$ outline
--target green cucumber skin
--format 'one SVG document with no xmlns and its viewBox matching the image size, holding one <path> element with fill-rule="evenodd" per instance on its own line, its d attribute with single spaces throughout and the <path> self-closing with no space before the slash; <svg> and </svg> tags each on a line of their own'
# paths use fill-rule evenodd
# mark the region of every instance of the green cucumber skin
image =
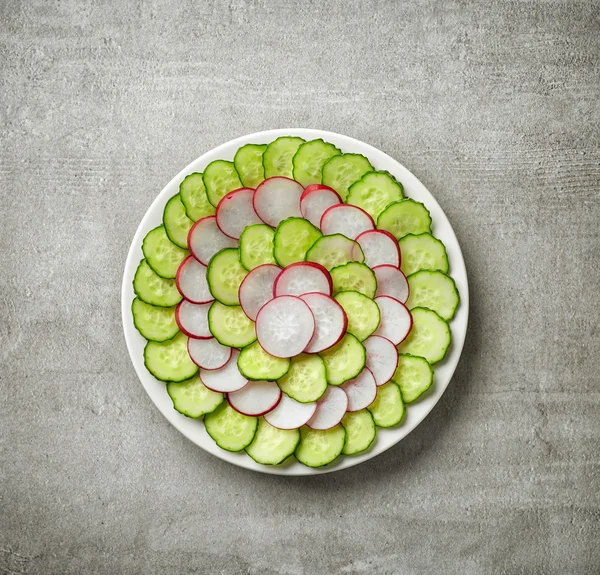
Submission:
<svg viewBox="0 0 600 575">
<path fill-rule="evenodd" d="M 154 297 L 149 297 L 148 293 L 143 294 L 140 292 L 145 291 L 139 283 L 142 281 L 141 276 L 144 272 L 144 265 L 148 266 L 148 269 L 163 281 L 173 282 L 171 287 L 175 286 L 175 279 L 165 279 L 158 275 L 147 263 L 145 259 L 142 259 L 136 270 L 133 281 L 133 289 L 136 296 L 146 303 L 159 307 L 171 307 L 175 306 L 182 301 L 183 298 L 176 289 L 172 293 L 177 295 L 171 300 L 166 301 L 163 299 L 161 300 L 158 296 Z"/>
<path fill-rule="evenodd" d="M 419 394 L 410 400 L 406 400 L 403 393 L 401 384 L 392 378 L 392 381 L 397 384 L 400 390 L 403 401 L 406 405 L 413 403 L 418 400 L 421 396 L 429 390 L 433 384 L 434 370 L 432 366 L 426 359 L 422 357 L 409 354 L 400 354 L 399 357 L 408 357 L 415 358 L 425 361 L 429 367 L 430 378 L 427 386 L 422 389 Z"/>
<path fill-rule="evenodd" d="M 142 324 L 138 323 L 138 319 L 134 309 L 136 299 L 147 305 L 153 305 L 145 302 L 139 298 L 135 298 L 132 302 L 131 307 L 131 314 L 132 312 L 134 326 L 143 338 L 144 337 L 147 341 L 154 341 L 158 343 L 164 342 L 174 338 L 180 330 L 175 328 L 172 334 L 160 339 L 153 338 L 148 335 L 145 328 Z M 151 306 L 165 310 L 170 308 L 175 314 L 175 309 L 177 306 L 164 307 L 162 306 Z"/>
</svg>

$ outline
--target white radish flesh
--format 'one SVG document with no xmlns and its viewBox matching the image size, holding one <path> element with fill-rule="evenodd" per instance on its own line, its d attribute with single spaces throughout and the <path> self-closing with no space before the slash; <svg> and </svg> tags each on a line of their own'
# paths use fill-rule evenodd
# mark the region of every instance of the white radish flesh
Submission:
<svg viewBox="0 0 600 575">
<path fill-rule="evenodd" d="M 342 204 L 341 198 L 332 188 L 319 184 L 316 184 L 307 186 L 302 195 L 300 201 L 300 209 L 303 217 L 312 223 L 315 227 L 320 227 L 321 218 L 324 212 L 329 208 L 335 205 Z"/>
<path fill-rule="evenodd" d="M 239 354 L 239 350 L 232 350 L 231 357 L 224 367 L 214 370 L 200 370 L 199 377 L 206 387 L 217 392 L 228 393 L 236 391 L 247 385 L 248 381 L 240 372 L 237 365 L 237 361 Z"/>
<path fill-rule="evenodd" d="M 243 188 L 233 191 L 222 198 L 219 203 L 216 210 L 216 219 L 219 229 L 226 235 L 234 239 L 238 239 L 246 227 L 254 224 L 263 223 L 255 211 L 253 205 L 254 190 L 250 188 Z"/>
<path fill-rule="evenodd" d="M 263 222 L 275 228 L 282 221 L 290 217 L 302 217 L 300 210 L 300 198 L 303 192 L 303 187 L 297 182 L 289 178 L 277 176 L 264 180 L 256 189 L 254 193 L 253 203 L 255 211 Z"/>
<path fill-rule="evenodd" d="M 209 329 L 208 317 L 208 313 L 211 303 L 201 304 L 195 304 L 184 300 L 177 306 L 175 315 L 177 324 L 182 332 L 189 337 L 201 339 L 209 339 L 213 337 Z"/>
<path fill-rule="evenodd" d="M 373 335 L 362 342 L 366 350 L 366 366 L 374 376 L 377 386 L 383 385 L 392 379 L 398 365 L 398 352 L 395 345 L 389 340 L 380 336 Z"/>
<path fill-rule="evenodd" d="M 214 254 L 226 248 L 237 247 L 237 243 L 235 239 L 230 238 L 221 232 L 217 225 L 215 216 L 209 216 L 196 222 L 192 227 L 188 235 L 188 246 L 191 253 L 200 263 L 207 265 Z"/>
<path fill-rule="evenodd" d="M 409 296 L 409 285 L 404 273 L 395 266 L 385 265 L 373 267 L 372 269 L 376 276 L 377 286 L 376 296 L 387 296 L 392 297 L 403 303 L 406 302 Z"/>
<path fill-rule="evenodd" d="M 332 282 L 329 272 L 322 266 L 318 264 L 309 262 L 299 262 L 288 266 L 281 272 L 275 281 L 274 292 L 275 296 L 290 295 L 299 296 L 308 293 L 316 292 L 331 295 L 332 291 Z"/>
<path fill-rule="evenodd" d="M 281 272 L 281 268 L 272 264 L 265 264 L 255 268 L 249 272 L 242 282 L 239 289 L 239 298 L 240 304 L 244 312 L 251 320 L 255 321 L 259 310 L 269 301 L 273 298 L 273 292 L 275 280 Z"/>
<path fill-rule="evenodd" d="M 181 295 L 190 302 L 199 304 L 212 302 L 214 299 L 209 289 L 206 275 L 207 267 L 200 263 L 194 258 L 190 256 L 182 262 L 178 269 L 176 276 L 176 285 Z"/>
<path fill-rule="evenodd" d="M 317 404 L 315 402 L 311 403 L 301 403 L 291 398 L 285 394 L 283 394 L 279 404 L 271 411 L 264 415 L 265 421 L 274 427 L 285 430 L 290 429 L 296 429 L 302 427 L 311 419 L 315 412 Z"/>
<path fill-rule="evenodd" d="M 315 414 L 307 423 L 308 427 L 317 430 L 324 430 L 332 428 L 340 422 L 348 408 L 348 397 L 342 388 L 330 385 L 322 397 L 317 402 L 317 406 Z"/>
<path fill-rule="evenodd" d="M 304 351 L 307 353 L 317 353 L 325 350 L 333 346 L 340 341 L 346 330 L 348 322 L 345 311 L 339 303 L 327 295 L 319 293 L 310 293 L 300 296 L 302 300 L 306 302 L 312 311 L 315 322 L 315 333 Z"/>
<path fill-rule="evenodd" d="M 395 345 L 399 345 L 408 335 L 412 327 L 412 317 L 409 311 L 403 303 L 389 296 L 381 296 L 374 299 L 380 311 L 380 325 L 373 335 L 378 335 L 387 338 Z"/>
<path fill-rule="evenodd" d="M 324 235 L 331 235 L 339 233 L 353 240 L 362 233 L 375 228 L 373 220 L 369 214 L 357 206 L 342 204 L 329 207 L 323 214 L 320 223 L 320 229 Z"/>
<path fill-rule="evenodd" d="M 361 246 L 365 259 L 365 263 L 371 268 L 381 265 L 390 265 L 399 268 L 401 263 L 400 250 L 398 243 L 394 236 L 388 232 L 383 230 L 369 230 L 359 235 L 356 239 L 357 243 Z"/>
<path fill-rule="evenodd" d="M 232 348 L 223 345 L 215 339 L 194 339 L 190 338 L 188 341 L 188 352 L 193 362 L 201 368 L 208 370 L 212 370 L 219 369 L 225 366 L 230 359 L 232 354 Z"/>
<path fill-rule="evenodd" d="M 357 377 L 344 383 L 341 387 L 348 396 L 348 411 L 352 412 L 361 410 L 369 406 L 376 399 L 377 389 L 375 378 L 369 369 L 365 368 Z"/>
<path fill-rule="evenodd" d="M 282 393 L 275 381 L 251 381 L 241 389 L 228 394 L 228 401 L 232 408 L 244 415 L 251 416 L 258 416 L 263 415 L 275 408 L 280 401 Z"/>
</svg>

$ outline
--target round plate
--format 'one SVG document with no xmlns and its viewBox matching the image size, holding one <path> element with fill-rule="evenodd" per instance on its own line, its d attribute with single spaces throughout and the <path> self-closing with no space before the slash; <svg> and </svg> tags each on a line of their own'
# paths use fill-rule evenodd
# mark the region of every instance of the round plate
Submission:
<svg viewBox="0 0 600 575">
<path fill-rule="evenodd" d="M 260 132 L 244 136 L 217 147 L 201 156 L 175 176 L 161 192 L 149 208 L 136 232 L 127 257 L 122 286 L 122 314 L 125 338 L 134 368 L 147 393 L 166 419 L 191 441 L 216 456 L 233 464 L 260 472 L 281 475 L 316 475 L 344 469 L 366 461 L 385 451 L 409 434 L 427 415 L 439 400 L 448 385 L 458 363 L 466 335 L 469 306 L 467 275 L 461 250 L 451 225 L 440 206 L 421 182 L 407 169 L 398 162 L 378 149 L 350 137 L 320 130 L 304 129 L 281 129 Z M 386 429 L 378 428 L 375 442 L 369 450 L 356 456 L 343 456 L 324 468 L 309 468 L 293 460 L 276 467 L 257 464 L 243 452 L 232 453 L 219 448 L 206 432 L 202 421 L 187 418 L 174 410 L 164 384 L 153 377 L 144 366 L 143 353 L 146 340 L 135 330 L 131 310 L 131 302 L 135 296 L 132 283 L 136 269 L 143 256 L 141 248 L 143 239 L 149 231 L 162 223 L 163 209 L 168 199 L 179 192 L 179 185 L 185 176 L 193 172 L 202 172 L 209 163 L 218 159 L 232 160 L 238 148 L 248 143 L 269 143 L 279 136 L 299 136 L 307 140 L 321 138 L 334 144 L 345 153 L 357 153 L 366 156 L 377 170 L 387 170 L 403 183 L 406 196 L 424 203 L 431 213 L 433 232 L 446 246 L 452 275 L 460 294 L 461 303 L 451 324 L 452 344 L 445 359 L 434 367 L 434 385 L 420 400 L 408 405 L 403 423 L 396 428 Z"/>
</svg>

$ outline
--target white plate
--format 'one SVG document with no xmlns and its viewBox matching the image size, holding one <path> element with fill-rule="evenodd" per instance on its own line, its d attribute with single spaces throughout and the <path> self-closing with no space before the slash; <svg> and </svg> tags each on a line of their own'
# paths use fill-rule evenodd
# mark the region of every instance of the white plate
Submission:
<svg viewBox="0 0 600 575">
<path fill-rule="evenodd" d="M 467 330 L 469 300 L 466 270 L 461 250 L 453 230 L 443 210 L 422 183 L 407 169 L 398 162 L 378 149 L 350 137 L 320 130 L 304 129 L 282 129 L 261 132 L 244 136 L 217 147 L 198 158 L 174 177 L 153 202 L 137 230 L 128 254 L 122 284 L 122 315 L 126 342 L 135 370 L 147 393 L 166 419 L 190 440 L 210 453 L 233 464 L 260 472 L 281 475 L 315 475 L 344 469 L 366 461 L 385 451 L 409 434 L 431 411 L 447 387 L 459 361 Z M 281 136 L 299 136 L 307 140 L 321 138 L 334 144 L 345 152 L 364 154 L 376 169 L 389 171 L 402 182 L 407 196 L 424 203 L 431 213 L 434 233 L 446 245 L 450 266 L 450 272 L 456 283 L 461 299 L 455 318 L 451 322 L 452 344 L 444 361 L 434 367 L 434 385 L 420 400 L 407 406 L 405 418 L 400 427 L 389 429 L 377 429 L 377 437 L 373 445 L 367 452 L 354 456 L 341 456 L 333 463 L 323 468 L 313 469 L 294 461 L 275 467 L 258 464 L 244 453 L 233 453 L 220 449 L 206 432 L 202 421 L 187 418 L 174 410 L 164 384 L 153 377 L 145 368 L 143 358 L 145 340 L 134 327 L 131 311 L 131 303 L 134 297 L 132 282 L 138 265 L 143 256 L 141 248 L 144 236 L 152 229 L 162 223 L 163 209 L 168 199 L 178 193 L 180 181 L 191 172 L 202 172 L 209 163 L 218 159 L 232 160 L 238 148 L 248 143 L 268 143 Z"/>
</svg>

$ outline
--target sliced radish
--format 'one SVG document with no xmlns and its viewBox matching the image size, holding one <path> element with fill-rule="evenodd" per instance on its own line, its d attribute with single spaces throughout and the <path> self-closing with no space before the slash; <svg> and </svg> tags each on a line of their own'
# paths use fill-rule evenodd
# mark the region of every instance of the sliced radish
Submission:
<svg viewBox="0 0 600 575">
<path fill-rule="evenodd" d="M 274 291 L 274 296 L 290 295 L 299 296 L 308 293 L 319 292 L 330 296 L 332 292 L 332 281 L 329 273 L 326 268 L 317 263 L 309 262 L 299 262 L 287 266 L 279 275 L 275 280 Z"/>
<path fill-rule="evenodd" d="M 228 401 L 232 408 L 244 415 L 251 416 L 258 416 L 263 415 L 275 408 L 281 399 L 282 393 L 275 381 L 251 381 L 240 390 L 228 394 Z"/>
<path fill-rule="evenodd" d="M 190 339 L 188 341 L 188 352 L 193 362 L 201 368 L 208 370 L 212 370 L 219 369 L 225 366 L 230 359 L 232 354 L 232 348 L 223 345 L 215 339 Z"/>
<path fill-rule="evenodd" d="M 310 308 L 313 314 L 315 322 L 315 333 L 304 351 L 308 353 L 317 353 L 325 350 L 331 347 L 340 341 L 346 330 L 348 321 L 345 311 L 339 303 L 329 296 L 321 293 L 309 293 L 300 296 L 302 300 L 306 302 Z"/>
<path fill-rule="evenodd" d="M 265 351 L 274 356 L 284 358 L 292 357 L 302 352 L 310 342 L 315 330 L 315 320 L 309 306 L 300 298 L 291 296 L 281 296 L 273 299 L 263 306 L 258 313 L 256 321 L 256 330 L 258 341 Z"/>
<path fill-rule="evenodd" d="M 219 228 L 224 234 L 231 238 L 238 239 L 246 227 L 254 224 L 263 223 L 254 210 L 253 203 L 254 190 L 250 188 L 240 188 L 229 193 L 222 198 L 219 203 L 216 210 L 216 221 Z"/>
<path fill-rule="evenodd" d="M 403 303 L 396 299 L 388 296 L 378 296 L 374 300 L 380 311 L 380 323 L 378 328 L 374 334 L 388 339 L 395 345 L 400 344 L 407 336 L 411 330 L 413 321 L 410 312 Z"/>
<path fill-rule="evenodd" d="M 409 296 L 409 284 L 403 272 L 396 267 L 389 265 L 382 265 L 371 268 L 376 275 L 377 287 L 376 296 L 390 296 L 405 304 Z"/>
<path fill-rule="evenodd" d="M 375 379 L 373 375 L 368 368 L 365 368 L 357 377 L 344 383 L 341 387 L 348 396 L 348 411 L 352 412 L 366 408 L 374 401 L 377 393 L 377 387 Z"/>
<path fill-rule="evenodd" d="M 357 243 L 361 246 L 365 259 L 365 263 L 371 268 L 381 265 L 391 265 L 399 268 L 401 260 L 400 255 L 400 249 L 397 241 L 393 235 L 384 230 L 369 230 L 359 235 L 356 239 Z"/>
<path fill-rule="evenodd" d="M 373 335 L 362 342 L 366 350 L 366 366 L 374 376 L 377 386 L 383 385 L 392 379 L 398 365 L 398 352 L 395 345 L 389 340 L 381 336 Z"/>
<path fill-rule="evenodd" d="M 274 427 L 285 430 L 299 428 L 306 424 L 313 416 L 317 406 L 316 402 L 308 403 L 301 403 L 291 398 L 283 393 L 281 399 L 276 408 L 264 415 L 265 421 Z"/>
<path fill-rule="evenodd" d="M 209 216 L 199 220 L 191 228 L 188 235 L 188 246 L 191 254 L 201 263 L 207 266 L 212 256 L 223 249 L 237 246 L 237 242 L 223 234 L 217 225 L 215 216 Z"/>
<path fill-rule="evenodd" d="M 181 295 L 190 302 L 199 304 L 212 302 L 214 299 L 209 289 L 206 274 L 207 267 L 200 263 L 194 258 L 190 256 L 179 265 L 176 276 L 176 285 Z"/>
<path fill-rule="evenodd" d="M 253 200 L 254 209 L 262 221 L 275 228 L 282 221 L 290 217 L 302 217 L 300 210 L 300 198 L 303 192 L 303 187 L 297 182 L 291 179 L 284 177 L 276 176 L 265 180 L 255 189 Z"/>
<path fill-rule="evenodd" d="M 232 350 L 231 356 L 228 362 L 222 368 L 208 371 L 201 370 L 199 375 L 200 379 L 206 387 L 216 392 L 229 393 L 236 391 L 247 385 L 248 381 L 240 372 L 237 365 L 237 360 L 240 352 L 237 350 Z"/>
<path fill-rule="evenodd" d="M 300 199 L 300 210 L 303 217 L 308 220 L 317 227 L 320 227 L 321 218 L 324 212 L 329 208 L 335 205 L 342 204 L 342 198 L 332 188 L 319 184 L 313 184 L 306 187 Z"/>
<path fill-rule="evenodd" d="M 255 268 L 249 272 L 242 282 L 239 289 L 239 298 L 240 304 L 244 312 L 251 320 L 255 321 L 259 310 L 269 301 L 273 298 L 274 284 L 275 280 L 281 272 L 281 268 L 272 264 L 265 264 Z"/>
<path fill-rule="evenodd" d="M 211 303 L 199 304 L 195 304 L 184 300 L 176 307 L 175 318 L 180 330 L 189 337 L 200 339 L 209 339 L 213 337 L 209 329 L 208 317 L 208 313 Z"/>
<path fill-rule="evenodd" d="M 322 397 L 317 402 L 317 406 L 315 414 L 306 424 L 314 430 L 324 430 L 332 428 L 340 422 L 348 408 L 348 397 L 342 388 L 330 385 Z"/>
<path fill-rule="evenodd" d="M 320 223 L 320 229 L 324 235 L 342 234 L 350 239 L 354 239 L 362 233 L 375 228 L 374 221 L 368 213 L 356 206 L 344 204 L 329 207 L 322 215 Z"/>
</svg>

